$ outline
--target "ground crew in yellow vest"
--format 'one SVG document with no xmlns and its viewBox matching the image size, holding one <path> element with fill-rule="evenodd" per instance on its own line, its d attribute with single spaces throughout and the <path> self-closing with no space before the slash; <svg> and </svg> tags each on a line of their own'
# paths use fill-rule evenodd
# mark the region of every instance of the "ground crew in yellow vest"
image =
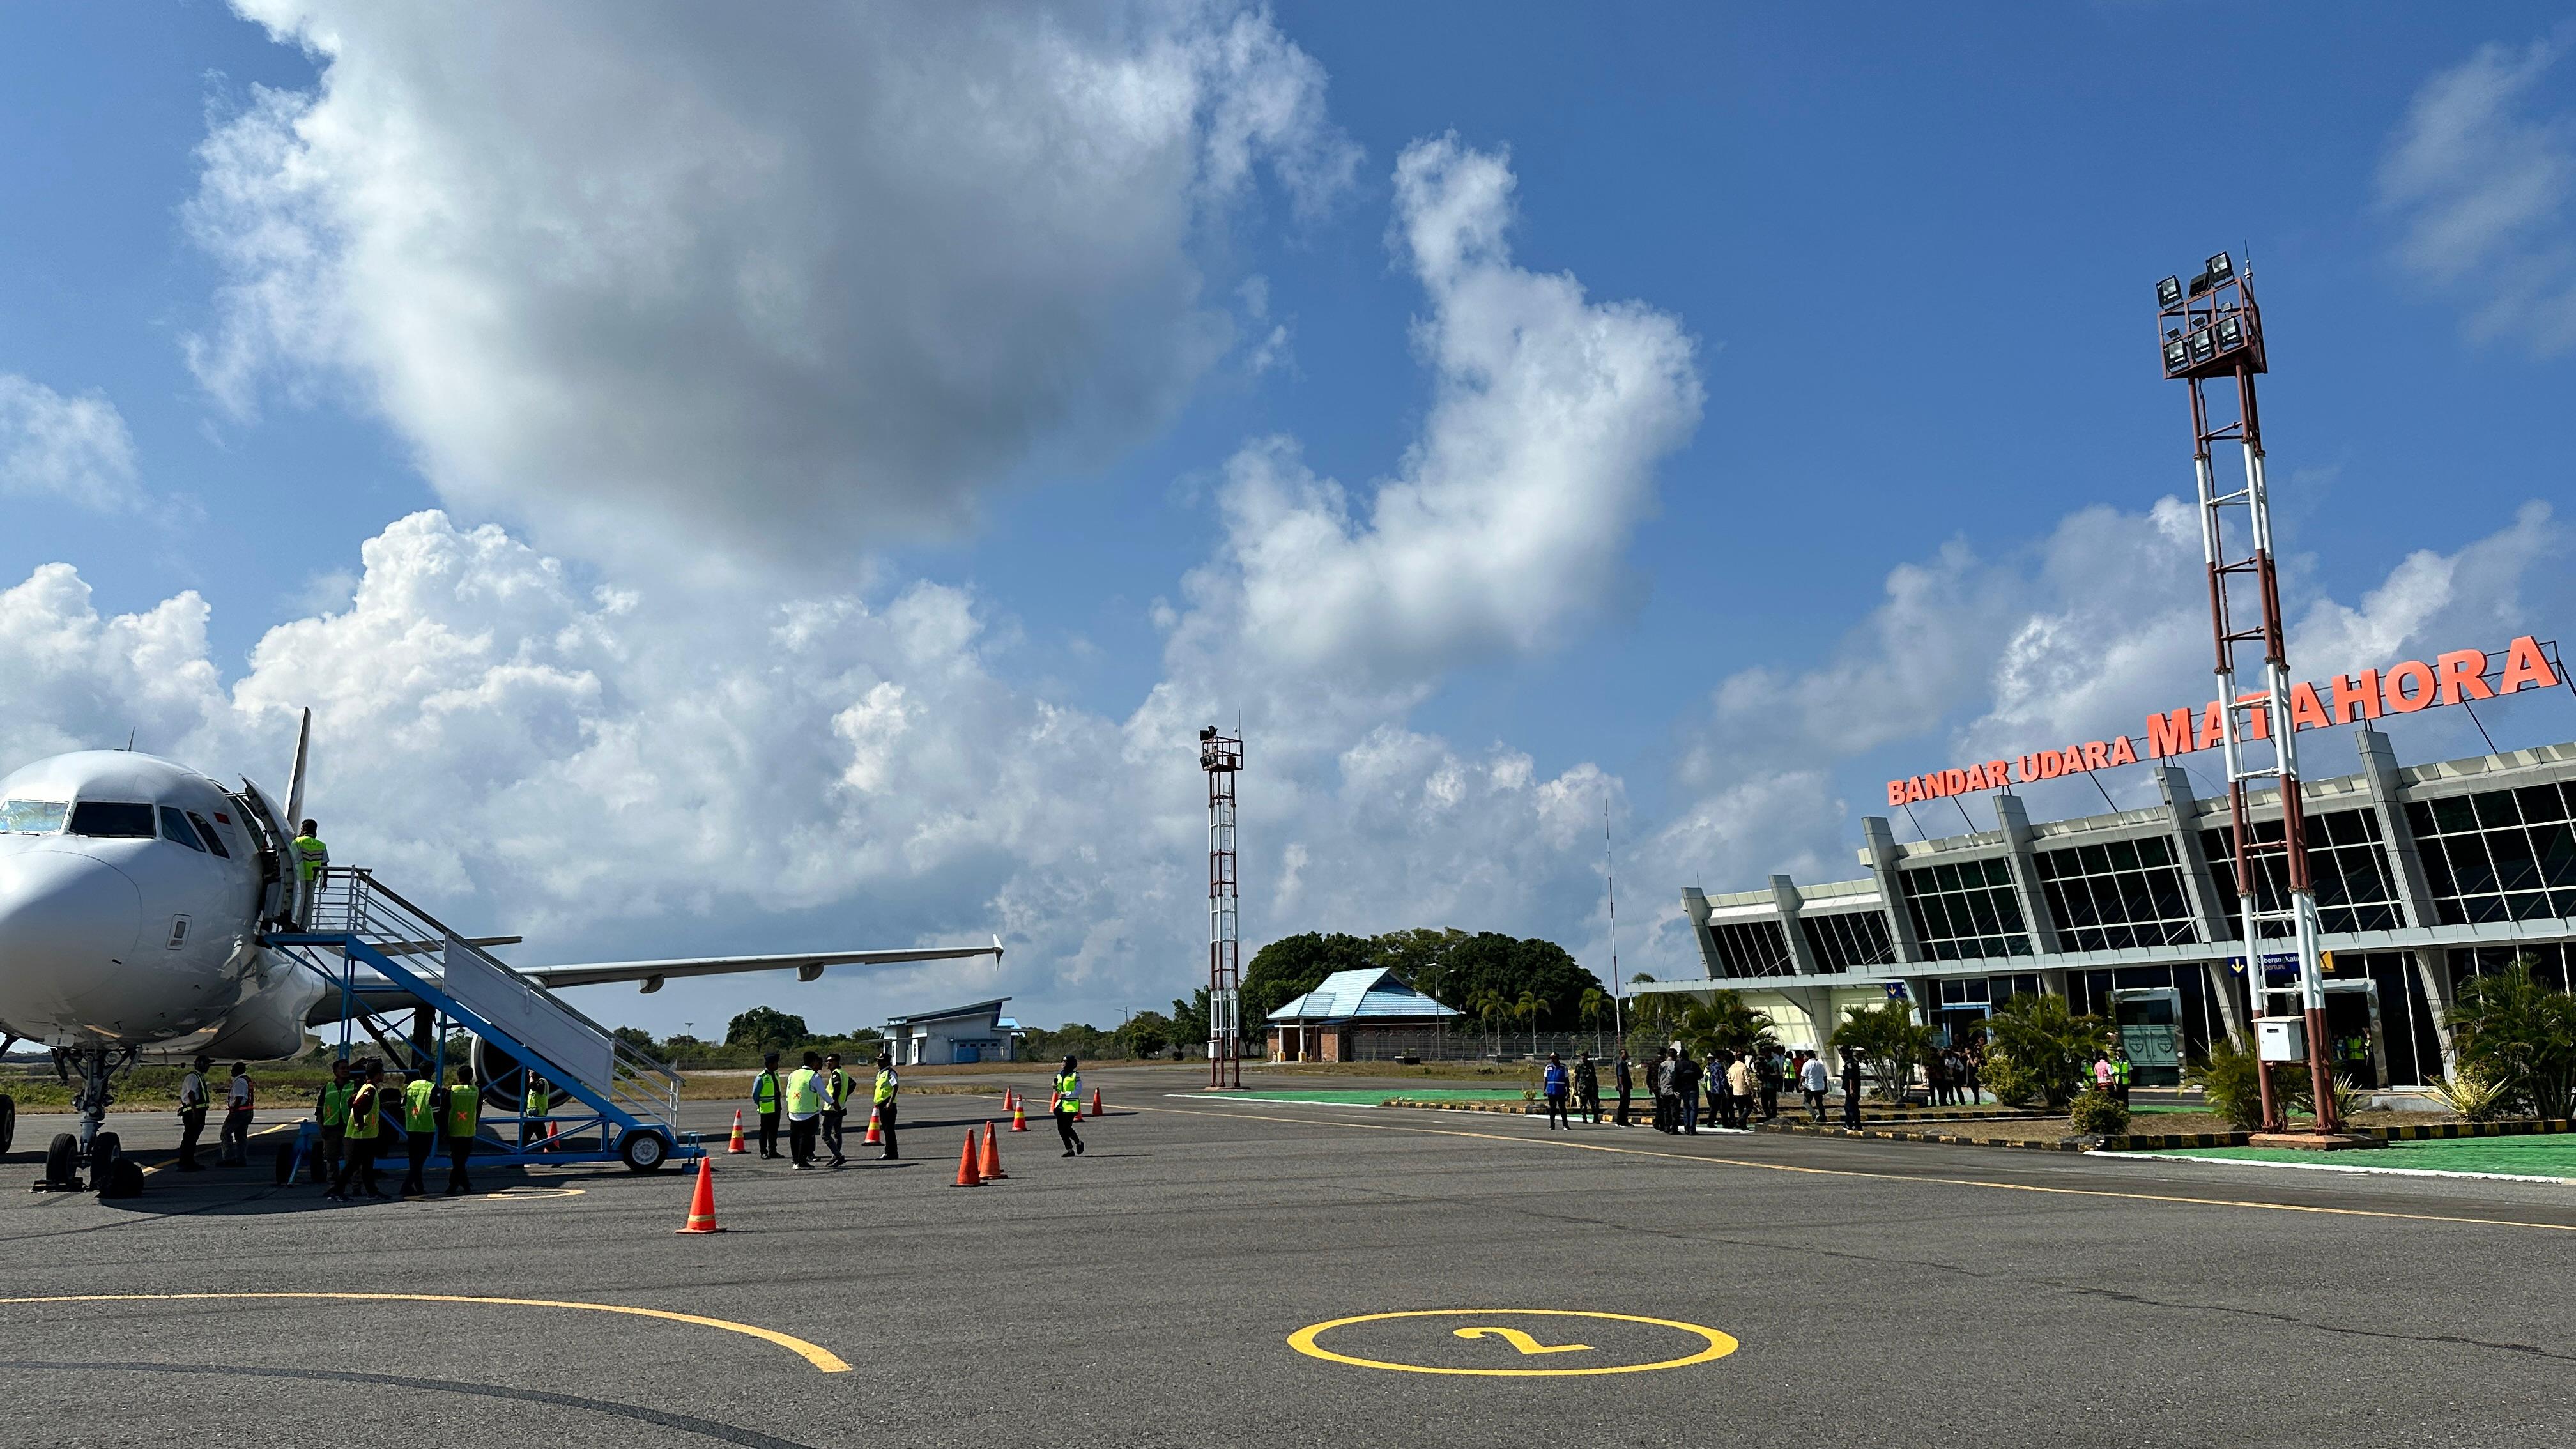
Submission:
<svg viewBox="0 0 2576 1449">
<path fill-rule="evenodd" d="M 426 1195 L 424 1171 L 438 1135 L 436 1101 L 440 1086 L 431 1076 L 406 1072 L 401 1092 L 403 1123 L 408 1169 L 400 1189 L 403 1196 Z"/>
<path fill-rule="evenodd" d="M 520 1144 L 523 1149 L 544 1138 L 553 1102 L 553 1091 L 544 1078 L 531 1071 L 526 1074 L 526 1090 L 520 1130 Z"/>
<path fill-rule="evenodd" d="M 1076 1156 L 1084 1151 L 1084 1144 L 1073 1124 L 1079 1120 L 1082 1111 L 1081 1088 L 1076 1057 L 1067 1055 L 1056 1078 L 1051 1108 L 1058 1131 L 1065 1147 L 1064 1156 Z"/>
<path fill-rule="evenodd" d="M 456 1068 L 454 1084 L 444 1090 L 437 1105 L 440 1132 L 449 1161 L 449 1173 L 445 1192 L 450 1195 L 471 1192 L 466 1163 L 472 1153 L 479 1129 L 481 1099 L 470 1065 Z"/>
<path fill-rule="evenodd" d="M 820 1058 L 809 1050 L 803 1054 L 801 1066 L 787 1076 L 785 1087 L 786 1106 L 789 1123 L 792 1170 L 812 1170 L 820 1121 L 822 1095 L 819 1080 Z"/>
<path fill-rule="evenodd" d="M 777 1144 L 780 1116 L 781 1083 L 778 1074 L 779 1053 L 772 1051 L 765 1054 L 763 1070 L 753 1080 L 751 1095 L 759 1120 L 760 1156 L 773 1159 L 778 1158 Z"/>
<path fill-rule="evenodd" d="M 2133 1066 L 2123 1051 L 2112 1060 L 2114 1095 L 2124 1106 L 2129 1100 Z"/>
<path fill-rule="evenodd" d="M 377 1176 L 376 1156 L 382 1129 L 382 1068 L 378 1063 L 368 1062 L 349 1103 L 343 1156 L 327 1199 L 345 1202 L 349 1197 L 349 1183 L 354 1173 L 364 1190 L 373 1198 L 384 1199 Z"/>
<path fill-rule="evenodd" d="M 842 1068 L 838 1053 L 827 1053 L 823 1060 L 823 1069 L 817 1083 L 823 1097 L 821 1135 L 823 1144 L 831 1153 L 829 1165 L 836 1168 L 845 1166 L 844 1135 L 847 1111 L 856 1087 L 855 1079 Z"/>
<path fill-rule="evenodd" d="M 872 1098 L 872 1109 L 877 1116 L 883 1145 L 881 1160 L 898 1160 L 896 1133 L 899 1080 L 890 1054 L 881 1053 L 876 1062 L 877 1069 Z"/>
<path fill-rule="evenodd" d="M 316 820 L 302 820 L 298 836 L 292 844 L 297 874 L 297 896 L 293 924 L 300 929 L 310 928 L 314 905 L 329 858 L 327 846 L 318 836 Z"/>
<path fill-rule="evenodd" d="M 356 1090 L 345 1058 L 332 1062 L 332 1081 L 323 1087 L 317 1100 L 316 1117 L 319 1128 L 319 1157 L 313 1168 L 315 1180 L 326 1183 L 333 1182 L 344 1152 L 349 1105 Z"/>
</svg>

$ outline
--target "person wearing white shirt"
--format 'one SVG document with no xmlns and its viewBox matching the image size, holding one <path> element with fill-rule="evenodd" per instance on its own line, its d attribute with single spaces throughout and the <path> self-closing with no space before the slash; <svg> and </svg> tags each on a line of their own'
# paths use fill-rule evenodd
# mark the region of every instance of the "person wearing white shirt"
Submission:
<svg viewBox="0 0 2576 1449">
<path fill-rule="evenodd" d="M 183 1129 L 177 1167 L 180 1172 L 194 1172 L 204 1170 L 196 1157 L 196 1148 L 207 1118 L 209 1098 L 203 1074 L 210 1065 L 209 1057 L 198 1056 L 180 1083 L 178 1113 Z"/>
<path fill-rule="evenodd" d="M 227 1102 L 227 1112 L 221 1131 L 221 1162 L 229 1167 L 247 1164 L 247 1144 L 255 1100 L 255 1092 L 244 1063 L 231 1063 Z"/>
<path fill-rule="evenodd" d="M 1812 1120 L 1820 1125 L 1826 1121 L 1826 1100 L 1830 1082 L 1830 1073 L 1818 1054 L 1807 1054 L 1799 1070 L 1799 1080 Z"/>
</svg>

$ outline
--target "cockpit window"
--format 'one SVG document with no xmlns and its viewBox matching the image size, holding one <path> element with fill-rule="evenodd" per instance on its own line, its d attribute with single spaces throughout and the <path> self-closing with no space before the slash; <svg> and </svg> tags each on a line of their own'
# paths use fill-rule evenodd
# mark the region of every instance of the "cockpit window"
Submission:
<svg viewBox="0 0 2576 1449">
<path fill-rule="evenodd" d="M 205 847 L 199 839 L 194 828 L 181 810 L 166 805 L 159 808 L 163 838 L 183 845 L 192 850 L 204 853 Z"/>
<path fill-rule="evenodd" d="M 73 835 L 103 838 L 130 838 L 151 839 L 157 835 L 154 807 L 145 804 L 93 801 L 82 801 L 75 805 L 70 814 L 69 833 Z"/>
<path fill-rule="evenodd" d="M 230 853 L 225 844 L 221 833 L 202 816 L 190 811 L 187 817 L 194 825 L 209 849 L 217 856 L 229 858 Z"/>
<path fill-rule="evenodd" d="M 0 800 L 0 833 L 33 834 L 51 834 L 61 830 L 68 808 L 67 802 L 20 799 Z"/>
</svg>

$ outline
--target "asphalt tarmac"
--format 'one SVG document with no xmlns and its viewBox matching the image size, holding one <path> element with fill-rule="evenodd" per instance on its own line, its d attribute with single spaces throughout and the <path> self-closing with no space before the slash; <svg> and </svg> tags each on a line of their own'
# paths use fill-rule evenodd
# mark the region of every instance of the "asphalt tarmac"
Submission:
<svg viewBox="0 0 2576 1449">
<path fill-rule="evenodd" d="M 2576 1442 L 2561 1395 L 2576 1347 L 2576 1189 L 2500 1182 L 2388 1178 L 1871 1142 L 1588 1128 L 1568 1135 L 1519 1117 L 1208 1101 L 1182 1071 L 1102 1070 L 1112 1115 L 1083 1125 L 1088 1155 L 1062 1159 L 1048 1124 L 1001 1138 L 1009 1181 L 969 1191 L 951 1186 L 960 1140 L 997 1102 L 922 1094 L 906 1099 L 905 1161 L 802 1174 L 757 1158 L 717 1158 L 718 1236 L 679 1236 L 690 1178 L 568 1168 L 482 1175 L 497 1195 L 333 1207 L 312 1187 L 274 1188 L 264 1149 L 248 1171 L 152 1175 L 142 1200 L 11 1192 L 0 1200 L 0 1373 L 15 1444 L 787 1445 L 1464 1444 L 1753 1445 L 2552 1445 Z M 120 1114 L 114 1126 L 148 1162 L 176 1139 L 170 1118 Z M 59 1118 L 27 1117 L 3 1171 L 29 1180 Z M 478 1302 L 220 1295 L 440 1294 Z M 691 1104 L 719 1147 L 728 1108 Z M 119 1301 L 24 1302 L 65 1295 L 140 1295 Z"/>
</svg>

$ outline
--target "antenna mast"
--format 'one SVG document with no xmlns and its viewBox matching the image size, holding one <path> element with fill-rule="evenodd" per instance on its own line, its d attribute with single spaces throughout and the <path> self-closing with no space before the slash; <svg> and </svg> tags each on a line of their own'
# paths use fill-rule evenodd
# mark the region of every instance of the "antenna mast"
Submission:
<svg viewBox="0 0 2576 1449">
<path fill-rule="evenodd" d="M 1612 1001 L 1614 1020 L 1614 1036 L 1624 1044 L 1624 1029 L 1621 1006 L 1621 989 L 1615 904 L 1615 859 L 1612 845 L 1609 804 L 1606 795 L 1603 801 L 1605 847 L 1605 873 L 1606 877 L 1612 974 Z"/>
</svg>

